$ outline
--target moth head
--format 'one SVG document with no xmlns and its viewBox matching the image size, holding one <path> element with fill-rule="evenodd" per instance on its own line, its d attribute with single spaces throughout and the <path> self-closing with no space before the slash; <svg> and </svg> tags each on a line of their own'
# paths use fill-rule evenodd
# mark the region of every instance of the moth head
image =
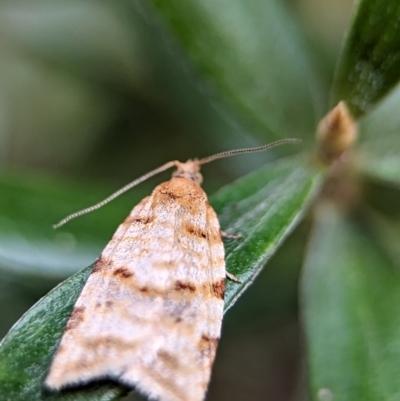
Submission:
<svg viewBox="0 0 400 401">
<path fill-rule="evenodd" d="M 191 160 L 189 159 L 188 161 L 183 163 L 176 161 L 175 164 L 177 168 L 175 172 L 172 175 L 172 177 L 183 177 L 192 180 L 198 184 L 202 184 L 203 178 L 200 172 L 200 164 L 198 160 L 197 159 Z"/>
</svg>

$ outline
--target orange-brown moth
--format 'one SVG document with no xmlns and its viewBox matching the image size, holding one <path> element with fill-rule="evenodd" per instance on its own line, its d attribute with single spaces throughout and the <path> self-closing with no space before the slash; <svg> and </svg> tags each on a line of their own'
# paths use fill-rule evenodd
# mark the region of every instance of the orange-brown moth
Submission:
<svg viewBox="0 0 400 401">
<path fill-rule="evenodd" d="M 261 147 L 225 152 L 199 160 L 190 160 L 184 163 L 171 161 L 139 178 L 98 204 L 69 216 L 55 226 L 60 226 L 71 219 L 100 207 L 122 193 L 150 177 L 171 167 L 177 167 L 172 179 L 155 187 L 151 195 L 142 200 L 119 227 L 97 261 L 73 309 L 52 362 L 45 384 L 49 390 L 58 390 L 67 386 L 84 384 L 96 379 L 109 378 L 137 390 L 152 399 L 163 401 L 202 401 L 205 396 L 220 335 L 224 303 L 225 277 L 235 278 L 226 271 L 222 235 L 217 215 L 207 201 L 207 196 L 200 185 L 202 181 L 200 170 L 201 165 L 223 157 L 264 150 L 280 144 L 298 142 L 294 139 L 283 139 Z"/>
</svg>

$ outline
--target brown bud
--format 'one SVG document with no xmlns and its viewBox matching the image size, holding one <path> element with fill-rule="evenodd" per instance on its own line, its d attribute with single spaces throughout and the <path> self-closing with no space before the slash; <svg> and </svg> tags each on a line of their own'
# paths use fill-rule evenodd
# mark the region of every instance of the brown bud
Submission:
<svg viewBox="0 0 400 401">
<path fill-rule="evenodd" d="M 353 145 L 357 137 L 357 124 L 346 106 L 345 102 L 341 101 L 321 120 L 318 126 L 316 135 L 318 144 L 318 148 L 319 154 L 323 161 L 330 163 L 337 159 L 347 150 Z"/>
</svg>

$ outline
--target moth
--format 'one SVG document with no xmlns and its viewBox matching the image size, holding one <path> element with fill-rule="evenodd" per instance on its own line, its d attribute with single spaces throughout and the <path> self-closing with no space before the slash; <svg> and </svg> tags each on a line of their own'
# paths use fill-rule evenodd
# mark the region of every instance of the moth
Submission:
<svg viewBox="0 0 400 401">
<path fill-rule="evenodd" d="M 152 176 L 173 167 L 177 168 L 171 179 L 157 186 L 150 195 L 142 200 L 119 227 L 97 261 L 71 313 L 45 382 L 47 388 L 54 391 L 104 378 L 110 379 L 137 390 L 151 399 L 163 401 L 202 401 L 205 397 L 220 336 L 224 304 L 225 278 L 237 279 L 226 271 L 221 228 L 216 213 L 208 202 L 206 194 L 201 187 L 202 177 L 199 170 L 202 165 L 221 158 L 249 152 L 261 151 L 280 144 L 299 142 L 295 139 L 284 139 L 260 147 L 223 152 L 200 160 L 171 161 L 137 179 L 98 204 L 68 216 L 54 227 L 58 227 L 73 218 L 97 209 L 129 189 Z"/>
</svg>

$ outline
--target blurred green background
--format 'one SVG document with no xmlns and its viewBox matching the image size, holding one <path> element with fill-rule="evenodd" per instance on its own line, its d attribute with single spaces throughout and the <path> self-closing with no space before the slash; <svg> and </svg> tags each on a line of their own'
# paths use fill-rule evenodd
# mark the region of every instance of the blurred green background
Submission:
<svg viewBox="0 0 400 401">
<path fill-rule="evenodd" d="M 0 6 L 0 337 L 4 336 L 16 320 L 35 302 L 61 280 L 93 262 L 132 206 L 168 174 L 152 179 L 99 211 L 73 222 L 64 228 L 53 233 L 51 225 L 70 213 L 95 203 L 127 182 L 169 160 L 205 156 L 219 151 L 261 144 L 274 139 L 220 98 L 214 88 L 190 62 L 167 29 L 143 3 L 136 1 L 107 2 L 103 1 L 2 1 Z M 254 285 L 225 317 L 222 341 L 219 348 L 209 395 L 210 400 L 243 400 L 243 393 L 249 399 L 278 401 L 300 399 L 303 380 L 299 330 L 297 319 L 297 281 L 308 224 L 306 220 L 290 237 L 292 255 L 279 251 Z M 329 88 L 344 32 L 350 19 L 353 2 L 348 0 L 287 0 L 284 7 L 306 39 L 305 45 L 317 62 L 316 83 Z M 269 152 L 224 160 L 204 168 L 204 187 L 209 194 L 225 184 L 274 158 L 277 153 Z M 305 141 L 313 139 L 314 132 L 298 133 Z M 319 115 L 326 111 L 327 100 L 321 98 Z M 295 129 L 287 135 L 296 136 Z"/>
</svg>

